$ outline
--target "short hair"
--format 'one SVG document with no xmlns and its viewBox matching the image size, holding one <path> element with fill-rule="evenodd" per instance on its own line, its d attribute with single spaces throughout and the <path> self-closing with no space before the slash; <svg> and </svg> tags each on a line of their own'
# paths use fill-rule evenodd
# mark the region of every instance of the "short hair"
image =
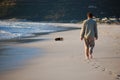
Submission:
<svg viewBox="0 0 120 80">
<path fill-rule="evenodd" d="M 93 16 L 94 15 L 90 12 L 88 12 L 87 15 L 88 17 L 92 18 Z"/>
</svg>

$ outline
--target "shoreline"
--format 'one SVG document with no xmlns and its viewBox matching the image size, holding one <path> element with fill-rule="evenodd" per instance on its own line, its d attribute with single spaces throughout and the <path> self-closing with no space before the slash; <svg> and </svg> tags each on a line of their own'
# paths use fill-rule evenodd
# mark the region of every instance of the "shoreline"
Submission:
<svg viewBox="0 0 120 80">
<path fill-rule="evenodd" d="M 96 45 L 94 50 L 94 54 L 92 54 L 96 57 L 94 59 L 90 61 L 86 61 L 85 62 L 84 57 L 83 40 L 81 43 L 79 34 L 80 30 L 73 30 L 62 32 L 52 33 L 48 35 L 40 36 L 40 38 L 50 39 L 40 42 L 40 41 L 32 43 L 17 44 L 12 46 L 26 47 L 29 48 L 33 47 L 36 48 L 42 48 L 44 51 L 42 55 L 42 57 L 33 58 L 27 61 L 26 61 L 25 65 L 21 68 L 16 70 L 16 69 L 12 71 L 8 71 L 8 72 L 4 74 L 0 74 L 0 79 L 5 80 L 35 80 L 74 80 L 72 79 L 79 80 L 102 80 L 115 80 L 119 78 L 120 72 L 119 68 L 120 56 L 120 50 L 119 52 L 120 45 L 119 47 L 120 41 L 119 42 L 120 38 L 119 33 L 120 30 L 118 25 L 115 26 L 111 25 L 112 26 L 106 25 L 98 25 L 99 27 L 99 39 L 100 40 L 96 41 Z M 64 38 L 64 40 L 62 41 L 54 41 L 54 37 L 55 38 L 60 36 Z M 79 25 L 78 23 L 77 27 Z"/>
<path fill-rule="evenodd" d="M 67 31 L 71 30 L 80 29 L 80 27 L 78 26 L 75 25 L 77 24 L 66 23 L 68 24 L 60 23 L 32 23 L 32 27 L 29 27 L 30 29 L 26 29 L 28 33 L 24 33 L 24 34 L 24 36 L 23 34 L 22 30 L 21 32 L 22 28 L 24 32 L 25 27 L 22 25 L 21 26 L 21 27 L 16 25 L 14 26 L 18 27 L 17 32 L 16 30 L 16 34 L 14 34 L 14 31 L 11 30 L 12 28 L 14 30 L 14 27 L 11 27 L 10 29 L 11 31 L 10 31 L 9 32 L 9 27 L 13 25 L 7 25 L 7 26 L 4 31 L 4 27 L 1 28 L 0 32 L 1 34 L 0 43 L 7 42 L 21 42 L 19 43 L 26 42 L 39 41 L 38 39 L 34 39 L 36 38 L 43 35 L 48 35 L 52 33 Z M 25 25 L 30 26 L 30 22 L 25 22 L 27 23 L 23 25 Z M 33 32 L 32 30 L 31 32 L 31 28 L 39 29 L 39 30 L 39 31 L 33 29 Z M 19 25 L 23 23 L 24 22 L 16 22 L 18 25 L 19 23 Z M 1 25 L 5 26 L 6 24 L 6 22 L 2 23 Z M 47 28 L 46 29 L 42 29 L 43 28 Z M 12 24 L 15 22 L 10 23 Z M 38 28 L 42 28 L 40 29 Z M 7 32 L 6 30 L 7 28 Z M 2 29 L 3 28 L 3 31 Z M 26 36 L 25 35 L 24 37 L 25 34 Z"/>
</svg>

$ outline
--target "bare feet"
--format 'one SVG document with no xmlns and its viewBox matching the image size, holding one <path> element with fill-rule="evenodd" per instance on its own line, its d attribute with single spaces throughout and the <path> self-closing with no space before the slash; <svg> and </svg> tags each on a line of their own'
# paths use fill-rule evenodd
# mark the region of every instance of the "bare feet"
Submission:
<svg viewBox="0 0 120 80">
<path fill-rule="evenodd" d="M 88 60 L 89 60 L 89 56 L 87 55 L 85 55 L 85 59 Z"/>
<path fill-rule="evenodd" d="M 91 53 L 89 56 L 90 59 L 93 59 L 93 57 Z"/>
</svg>

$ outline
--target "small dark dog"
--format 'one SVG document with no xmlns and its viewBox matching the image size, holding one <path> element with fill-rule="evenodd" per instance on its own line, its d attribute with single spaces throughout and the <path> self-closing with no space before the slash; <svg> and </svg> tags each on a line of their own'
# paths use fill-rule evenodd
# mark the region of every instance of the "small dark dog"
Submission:
<svg viewBox="0 0 120 80">
<path fill-rule="evenodd" d="M 55 38 L 55 41 L 63 41 L 63 38 L 61 37 L 57 37 L 59 38 Z"/>
</svg>

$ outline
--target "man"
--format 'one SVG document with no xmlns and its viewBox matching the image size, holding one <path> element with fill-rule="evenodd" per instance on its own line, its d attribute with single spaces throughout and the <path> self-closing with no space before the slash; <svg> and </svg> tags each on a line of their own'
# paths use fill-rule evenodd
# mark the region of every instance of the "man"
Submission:
<svg viewBox="0 0 120 80">
<path fill-rule="evenodd" d="M 83 26 L 81 32 L 81 40 L 85 39 L 84 40 L 85 51 L 85 55 L 86 59 L 91 59 L 94 57 L 92 56 L 94 45 L 95 47 L 95 38 L 97 41 L 98 37 L 97 25 L 96 21 L 93 20 L 93 16 L 92 13 L 89 12 L 87 15 L 88 19 L 84 21 Z"/>
</svg>

